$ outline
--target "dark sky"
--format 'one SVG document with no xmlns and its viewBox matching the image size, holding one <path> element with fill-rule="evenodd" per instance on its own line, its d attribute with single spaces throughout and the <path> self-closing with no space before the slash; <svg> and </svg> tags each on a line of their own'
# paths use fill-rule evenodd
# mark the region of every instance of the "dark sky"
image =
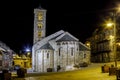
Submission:
<svg viewBox="0 0 120 80">
<path fill-rule="evenodd" d="M 84 43 L 85 40 L 91 36 L 95 28 L 97 23 L 99 20 L 98 14 L 100 14 L 99 11 L 106 8 L 109 4 L 112 1 L 116 1 L 114 0 L 31 0 L 29 2 L 25 0 L 17 0 L 13 1 L 9 0 L 1 3 L 1 13 L 0 20 L 1 18 L 0 36 L 0 41 L 4 42 L 7 45 L 16 52 L 18 52 L 24 48 L 24 46 L 28 46 L 26 45 L 32 46 L 33 40 L 33 23 L 34 18 L 33 9 L 39 7 L 37 6 L 41 5 L 41 7 L 47 10 L 47 21 L 46 19 L 47 36 L 62 29 L 63 30 L 67 31 Z"/>
</svg>

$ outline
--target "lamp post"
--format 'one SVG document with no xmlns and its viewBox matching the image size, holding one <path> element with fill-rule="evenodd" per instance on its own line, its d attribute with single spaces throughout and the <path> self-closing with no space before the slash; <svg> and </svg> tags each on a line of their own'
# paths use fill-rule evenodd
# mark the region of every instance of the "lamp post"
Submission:
<svg viewBox="0 0 120 80">
<path fill-rule="evenodd" d="M 118 7 L 114 10 L 113 15 L 114 28 L 114 54 L 115 60 L 114 58 L 115 62 L 115 66 L 117 69 L 117 41 L 116 43 L 117 35 L 117 21 L 116 21 L 120 11 L 120 5 L 118 5 Z"/>
<path fill-rule="evenodd" d="M 116 43 L 117 31 L 116 32 L 117 28 L 117 25 L 116 27 L 117 23 L 116 21 L 117 17 L 117 10 L 114 10 L 113 15 L 113 22 L 111 24 L 111 22 L 107 24 L 107 27 L 111 27 L 113 24 L 113 34 L 114 38 L 112 39 L 114 39 L 113 44 L 113 50 L 114 58 L 115 66 L 117 69 L 117 52 L 116 54 L 117 50 Z"/>
<path fill-rule="evenodd" d="M 117 56 L 116 49 L 117 51 L 116 46 L 116 20 L 117 14 L 115 10 L 113 14 L 113 18 L 114 28 L 113 27 L 114 34 L 113 32 L 114 36 L 114 40 L 113 47 L 114 47 L 113 51 L 114 55 L 115 67 L 117 67 Z"/>
</svg>

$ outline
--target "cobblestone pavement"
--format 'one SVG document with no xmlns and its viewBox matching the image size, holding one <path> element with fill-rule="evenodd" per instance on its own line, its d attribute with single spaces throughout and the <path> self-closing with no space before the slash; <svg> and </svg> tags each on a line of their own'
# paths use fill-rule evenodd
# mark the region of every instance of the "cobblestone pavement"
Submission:
<svg viewBox="0 0 120 80">
<path fill-rule="evenodd" d="M 22 78 L 16 78 L 11 80 L 116 80 L 116 76 L 115 75 L 109 76 L 109 73 L 102 73 L 101 70 L 101 66 L 104 64 L 92 64 L 88 67 L 79 69 L 80 70 L 72 71 L 61 72 L 53 73 L 46 73 L 41 75 L 40 73 L 38 77 L 38 74 L 37 76 Z"/>
</svg>

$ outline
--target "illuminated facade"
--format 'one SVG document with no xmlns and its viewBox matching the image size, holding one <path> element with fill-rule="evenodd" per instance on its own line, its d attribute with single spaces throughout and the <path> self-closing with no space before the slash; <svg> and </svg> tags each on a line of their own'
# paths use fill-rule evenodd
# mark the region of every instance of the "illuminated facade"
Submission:
<svg viewBox="0 0 120 80">
<path fill-rule="evenodd" d="M 33 39 L 34 43 L 33 41 L 34 44 L 39 41 L 46 36 L 46 10 L 41 8 L 41 7 L 34 9 L 34 15 L 35 13 L 34 18 L 34 41 Z"/>
<path fill-rule="evenodd" d="M 101 27 L 97 29 L 94 31 L 92 38 L 91 36 L 91 53 L 92 57 L 91 58 L 92 60 L 90 61 L 95 62 L 110 62 L 114 61 L 115 57 L 113 56 L 115 55 L 114 52 L 114 45 L 113 47 L 114 43 L 113 40 L 114 42 L 113 28 L 103 28 Z M 117 44 L 118 43 L 120 43 L 120 28 L 118 27 L 120 27 L 118 24 L 117 28 L 118 26 L 117 31 L 117 39 L 116 45 L 117 47 L 116 51 L 117 53 L 116 52 L 117 58 L 116 56 L 117 60 L 120 60 L 120 46 L 118 45 Z"/>
<path fill-rule="evenodd" d="M 119 14 L 120 15 L 118 11 L 116 15 L 114 12 L 114 10 L 108 10 L 108 11 L 101 15 L 102 16 L 104 17 L 102 19 L 101 17 L 100 23 L 96 24 L 100 26 L 98 27 L 96 27 L 98 28 L 94 31 L 92 36 L 90 40 L 91 46 L 91 50 L 92 62 L 112 62 L 118 60 L 120 61 L 120 44 L 119 46 L 120 40 L 120 18 Z M 110 14 L 112 13 L 113 15 Z"/>
<path fill-rule="evenodd" d="M 62 71 L 65 71 L 68 66 L 72 66 L 77 65 L 83 62 L 91 63 L 90 62 L 90 50 L 87 46 L 82 43 L 76 38 L 68 32 L 66 32 L 62 30 L 61 30 L 57 32 L 53 34 L 52 34 L 49 36 L 43 38 L 42 36 L 40 40 L 37 40 L 38 38 L 36 37 L 33 38 L 37 38 L 37 39 L 33 39 L 38 41 L 34 42 L 34 44 L 32 48 L 32 68 L 34 72 L 47 72 L 47 71 L 50 67 L 52 70 L 53 71 L 57 71 L 58 67 L 60 67 Z M 34 28 L 39 30 L 36 25 L 39 21 L 37 23 L 36 18 L 38 18 L 38 16 L 35 16 L 35 23 Z M 37 9 L 37 10 L 41 12 L 42 11 L 44 12 L 43 8 L 41 11 L 41 9 Z M 45 18 L 47 17 L 43 16 L 44 20 L 45 20 Z M 37 15 L 37 12 L 34 14 Z M 43 30 L 43 31 L 45 31 L 45 28 Z M 46 26 L 45 25 L 44 23 L 44 27 Z M 34 34 L 36 33 L 35 31 Z M 36 11 L 36 9 L 34 10 Z M 44 33 L 46 32 L 44 32 L 42 32 Z"/>
<path fill-rule="evenodd" d="M 31 61 L 32 62 L 30 57 L 23 54 L 19 56 L 18 54 L 13 54 L 13 66 L 16 66 L 17 65 L 23 68 L 24 68 L 28 69 L 32 67 Z"/>
</svg>

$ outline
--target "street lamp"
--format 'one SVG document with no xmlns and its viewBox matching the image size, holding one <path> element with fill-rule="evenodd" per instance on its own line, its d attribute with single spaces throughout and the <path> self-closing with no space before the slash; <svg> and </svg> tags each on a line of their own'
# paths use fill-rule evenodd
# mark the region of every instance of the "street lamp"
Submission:
<svg viewBox="0 0 120 80">
<path fill-rule="evenodd" d="M 114 57 L 115 67 L 117 67 L 117 56 L 116 49 L 117 51 L 116 47 L 117 49 L 116 44 L 116 39 L 117 33 L 116 32 L 117 28 L 116 30 L 117 26 L 116 28 L 117 21 L 116 23 L 117 15 L 117 11 L 119 10 L 114 10 L 113 15 L 113 22 L 111 23 L 112 22 L 108 23 L 107 22 L 107 27 L 109 27 L 113 26 L 113 34 L 114 38 L 112 39 L 114 39 L 113 44 L 113 49 Z"/>
<path fill-rule="evenodd" d="M 113 36 L 110 36 L 111 39 L 113 39 L 113 54 L 114 54 L 114 62 L 115 62 L 115 67 L 117 67 L 117 59 L 116 59 L 116 18 L 114 14 L 114 19 L 113 19 L 113 22 L 109 22 L 109 23 L 107 23 L 107 27 L 114 27 L 112 28 L 113 29 Z M 114 36 L 114 37 L 113 37 Z"/>
<path fill-rule="evenodd" d="M 117 57 L 116 50 L 116 16 L 117 18 L 116 14 L 116 10 L 113 15 L 114 29 L 113 27 L 114 31 L 114 44 L 113 42 L 114 50 L 113 48 L 114 52 L 114 57 L 115 63 L 115 67 L 117 67 L 117 62 L 116 55 Z"/>
<path fill-rule="evenodd" d="M 114 9 L 113 16 L 113 20 L 114 26 L 113 24 L 114 28 L 113 27 L 114 31 L 114 34 L 113 32 L 114 36 L 114 46 L 113 44 L 114 48 L 114 56 L 115 66 L 117 69 L 117 52 L 116 54 L 117 50 L 116 43 L 117 35 L 116 31 L 117 33 L 116 29 L 117 31 L 117 25 L 116 27 L 117 23 L 116 19 L 117 21 L 117 15 L 118 17 L 117 13 L 120 11 L 120 7 L 118 7 L 118 9 L 117 7 L 115 11 Z"/>
<path fill-rule="evenodd" d="M 30 48 L 26 48 L 26 50 L 25 50 L 27 54 L 27 56 L 30 56 L 30 50 L 31 52 Z"/>
</svg>

